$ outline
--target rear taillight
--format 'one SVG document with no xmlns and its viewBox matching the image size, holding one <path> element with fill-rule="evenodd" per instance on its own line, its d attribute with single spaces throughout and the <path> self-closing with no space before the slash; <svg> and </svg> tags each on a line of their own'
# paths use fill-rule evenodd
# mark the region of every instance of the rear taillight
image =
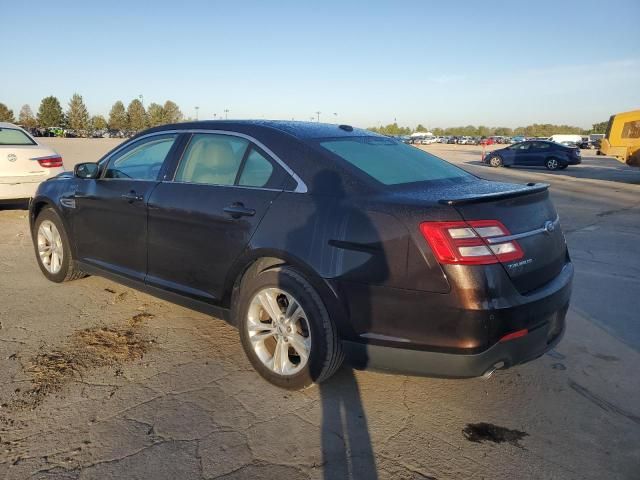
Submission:
<svg viewBox="0 0 640 480">
<path fill-rule="evenodd" d="M 41 167 L 46 168 L 51 168 L 62 167 L 63 165 L 62 157 L 58 155 L 54 156 L 42 157 L 36 159 Z"/>
<path fill-rule="evenodd" d="M 420 229 L 440 264 L 454 264 L 481 265 L 512 261 L 522 258 L 524 254 L 517 241 L 511 240 L 495 243 L 486 240 L 510 235 L 510 233 L 502 223 L 496 220 L 475 220 L 477 221 L 433 222 L 425 222 L 420 225 Z"/>
</svg>

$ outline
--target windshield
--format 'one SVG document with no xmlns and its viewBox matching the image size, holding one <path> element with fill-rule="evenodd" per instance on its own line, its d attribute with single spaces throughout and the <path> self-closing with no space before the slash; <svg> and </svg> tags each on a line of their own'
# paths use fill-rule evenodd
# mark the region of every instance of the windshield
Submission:
<svg viewBox="0 0 640 480">
<path fill-rule="evenodd" d="M 24 132 L 22 130 L 9 128 L 0 128 L 0 145 L 9 145 L 13 146 L 26 145 L 35 145 L 36 143 Z"/>
<path fill-rule="evenodd" d="M 381 183 L 387 185 L 393 185 L 427 181 L 463 179 L 473 178 L 470 174 L 452 165 L 437 157 L 415 147 L 406 145 L 389 138 L 373 137 L 366 137 L 341 138 L 321 140 L 320 145 L 325 149 L 333 153 Z"/>
</svg>

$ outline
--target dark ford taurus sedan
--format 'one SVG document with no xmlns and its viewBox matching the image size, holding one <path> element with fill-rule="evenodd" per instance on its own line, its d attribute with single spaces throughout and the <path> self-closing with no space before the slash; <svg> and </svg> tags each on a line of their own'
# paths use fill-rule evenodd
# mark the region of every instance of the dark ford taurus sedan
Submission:
<svg viewBox="0 0 640 480">
<path fill-rule="evenodd" d="M 570 147 L 550 141 L 540 140 L 526 141 L 514 144 L 502 149 L 496 150 L 492 152 L 485 157 L 484 162 L 494 167 L 507 166 L 543 166 L 550 170 L 565 169 L 570 165 L 576 165 L 581 163 L 580 149 L 576 147 Z"/>
<path fill-rule="evenodd" d="M 236 326 L 248 358 L 259 373 L 275 385 L 299 389 L 332 376 L 346 356 L 356 368 L 373 368 L 444 377 L 477 377 L 536 358 L 554 346 L 562 337 L 574 273 L 557 215 L 545 184 L 514 185 L 483 180 L 423 151 L 379 135 L 345 125 L 267 121 L 211 121 L 164 126 L 148 130 L 112 150 L 97 163 L 86 163 L 41 185 L 29 208 L 32 233 L 38 262 L 46 278 L 58 282 L 98 274 L 180 304 L 224 318 Z"/>
</svg>

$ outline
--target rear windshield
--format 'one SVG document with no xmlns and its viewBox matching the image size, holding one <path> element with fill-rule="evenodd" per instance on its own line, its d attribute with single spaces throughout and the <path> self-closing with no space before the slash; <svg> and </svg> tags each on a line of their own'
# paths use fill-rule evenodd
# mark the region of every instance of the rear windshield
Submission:
<svg viewBox="0 0 640 480">
<path fill-rule="evenodd" d="M 5 128 L 0 128 L 0 145 L 9 145 L 13 146 L 26 145 L 35 145 L 35 142 L 27 135 L 22 131 L 17 129 Z"/>
<path fill-rule="evenodd" d="M 373 137 L 360 137 L 340 138 L 321 140 L 320 145 L 325 149 L 337 155 L 381 183 L 387 185 L 394 185 L 428 181 L 464 179 L 470 179 L 471 175 L 437 157 L 415 147 L 406 145 L 393 139 Z"/>
</svg>

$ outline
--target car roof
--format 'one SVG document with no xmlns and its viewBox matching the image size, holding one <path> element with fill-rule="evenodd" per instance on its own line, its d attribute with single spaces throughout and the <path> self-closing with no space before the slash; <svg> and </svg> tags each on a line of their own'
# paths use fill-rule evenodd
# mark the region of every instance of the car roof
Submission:
<svg viewBox="0 0 640 480">
<path fill-rule="evenodd" d="M 339 137 L 368 136 L 382 136 L 378 134 L 367 130 L 352 127 L 348 125 L 341 125 L 315 122 L 272 120 L 204 120 L 195 122 L 187 122 L 175 124 L 163 125 L 152 130 L 173 130 L 192 129 L 215 130 L 215 129 L 232 131 L 238 128 L 245 132 L 253 127 L 259 129 L 276 130 L 300 139 L 328 138 Z"/>
<path fill-rule="evenodd" d="M 0 122 L 0 128 L 22 128 L 17 125 L 11 123 L 5 122 Z"/>
</svg>

